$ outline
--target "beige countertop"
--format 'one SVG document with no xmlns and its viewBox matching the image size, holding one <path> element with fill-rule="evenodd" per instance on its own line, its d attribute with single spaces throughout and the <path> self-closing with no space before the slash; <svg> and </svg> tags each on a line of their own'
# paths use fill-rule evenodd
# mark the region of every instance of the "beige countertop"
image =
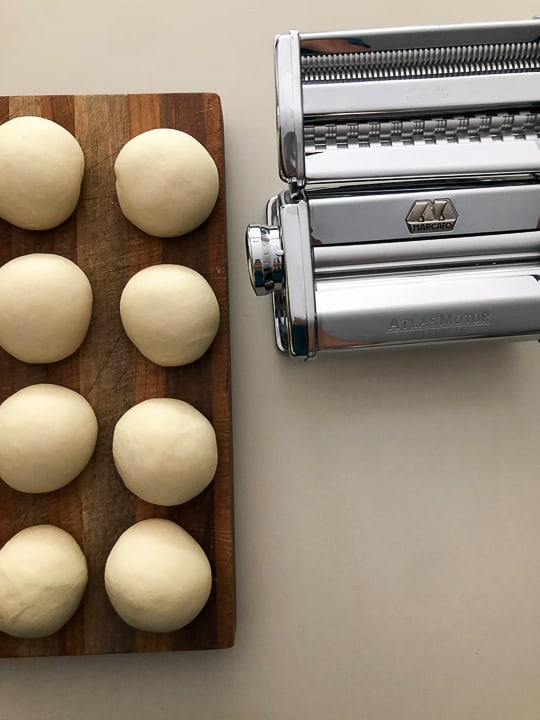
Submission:
<svg viewBox="0 0 540 720">
<path fill-rule="evenodd" d="M 246 224 L 263 220 L 266 199 L 280 189 L 275 141 L 272 48 L 274 34 L 294 28 L 311 31 L 454 21 L 530 18 L 539 7 L 523 0 L 506 7 L 485 2 L 427 6 L 419 0 L 368 5 L 346 0 L 335 3 L 230 0 L 220 5 L 161 0 L 150 4 L 120 0 L 79 3 L 67 0 L 3 0 L 0 9 L 0 94 L 216 91 L 222 98 L 225 123 L 232 348 L 238 612 L 237 644 L 228 651 L 0 661 L 0 720 L 177 719 L 276 720 L 537 720 L 540 714 L 540 481 L 537 467 L 540 349 L 536 343 L 485 345 L 323 357 L 312 363 L 294 362 L 274 351 L 270 302 L 253 296 L 246 272 L 243 237 Z"/>
</svg>

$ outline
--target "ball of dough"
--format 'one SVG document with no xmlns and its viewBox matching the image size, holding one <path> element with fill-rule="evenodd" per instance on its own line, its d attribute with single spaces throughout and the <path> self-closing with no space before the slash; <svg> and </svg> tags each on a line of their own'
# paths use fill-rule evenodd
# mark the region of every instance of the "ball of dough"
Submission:
<svg viewBox="0 0 540 720">
<path fill-rule="evenodd" d="M 140 630 L 155 632 L 171 632 L 184 627 L 198 615 L 206 603 L 210 594 L 212 581 L 210 564 L 202 548 L 187 532 L 171 521 L 160 519 L 148 519 L 131 526 L 119 538 L 109 554 L 105 569 L 105 583 L 107 594 L 118 615 L 129 625 Z"/>
<path fill-rule="evenodd" d="M 78 349 L 86 336 L 91 319 L 93 298 L 91 286 L 86 275 L 76 264 L 59 255 L 35 253 L 18 257 L 0 267 L 0 346 L 16 358 L 28 363 L 52 363 L 68 357 Z"/>
<path fill-rule="evenodd" d="M 120 419 L 116 425 L 113 437 L 113 457 L 118 472 L 128 489 L 146 502 L 167 506 L 181 504 L 196 496 L 209 485 L 215 475 L 218 457 L 215 431 L 206 417 L 188 403 L 180 400 L 167 398 L 154 398 L 142 402 L 129 409 Z"/>
<path fill-rule="evenodd" d="M 96 417 L 90 404 L 79 394 L 65 387 L 48 384 L 40 384 L 27 387 L 10 396 L 0 406 L 0 479 L 16 490 L 28 493 L 41 493 L 53 491 L 63 487 L 80 474 L 91 458 L 96 443 L 98 428 Z"/>
<path fill-rule="evenodd" d="M 58 226 L 72 214 L 78 202 L 84 170 L 84 156 L 81 147 L 71 133 L 55 122 L 39 117 L 17 117 L 0 125 L 0 217 L 16 226 L 29 230 L 44 230 Z"/>
<path fill-rule="evenodd" d="M 38 525 L 24 529 L 11 538 L 0 551 L 0 631 L 17 637 L 38 638 L 53 634 L 66 624 L 78 608 L 88 580 L 87 564 L 80 547 L 69 533 L 53 525 Z"/>
<path fill-rule="evenodd" d="M 174 129 L 160 128 L 145 132 L 128 141 L 121 150 L 115 162 L 116 188 L 120 207 L 125 217 L 141 230 L 151 235 L 164 238 L 182 235 L 196 228 L 208 218 L 217 200 L 219 185 L 218 171 L 214 161 L 206 149 L 189 134 Z"/>
<path fill-rule="evenodd" d="M 163 366 L 179 366 L 194 362 L 206 352 L 214 339 L 220 323 L 220 310 L 215 294 L 206 280 L 193 269 L 178 265 L 165 264 L 148 267 L 140 271 L 128 281 L 121 296 L 120 311 L 122 322 L 127 335 L 142 354 L 156 364 Z"/>
</svg>

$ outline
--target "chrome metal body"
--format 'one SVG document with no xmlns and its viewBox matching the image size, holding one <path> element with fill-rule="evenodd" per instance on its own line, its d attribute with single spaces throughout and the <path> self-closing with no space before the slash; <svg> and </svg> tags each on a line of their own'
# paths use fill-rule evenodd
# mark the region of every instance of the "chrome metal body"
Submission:
<svg viewBox="0 0 540 720">
<path fill-rule="evenodd" d="M 465 339 L 540 338 L 540 98 L 540 19 L 526 22 L 478 24 L 314 34 L 289 33 L 275 39 L 275 66 L 280 175 L 289 188 L 268 202 L 266 225 L 248 226 L 247 241 L 251 280 L 257 294 L 273 293 L 277 347 L 293 356 L 314 357 L 319 351 Z"/>
</svg>

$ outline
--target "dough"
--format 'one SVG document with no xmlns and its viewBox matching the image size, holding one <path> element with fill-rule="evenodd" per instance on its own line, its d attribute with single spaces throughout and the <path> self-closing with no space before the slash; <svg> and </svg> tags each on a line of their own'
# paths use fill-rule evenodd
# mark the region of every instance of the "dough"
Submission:
<svg viewBox="0 0 540 720">
<path fill-rule="evenodd" d="M 120 207 L 126 218 L 142 231 L 158 237 L 172 237 L 185 234 L 196 228 L 208 218 L 217 200 L 219 185 L 218 172 L 214 161 L 206 149 L 189 134 L 174 129 L 160 128 L 145 132 L 133 138 L 122 148 L 115 162 L 116 188 Z"/>
<path fill-rule="evenodd" d="M 82 343 L 87 333 L 92 313 L 92 290 L 87 277 L 77 265 L 66 258 L 53 254 L 36 253 L 17 257 L 0 268 L 0 346 L 19 360 L 30 363 L 50 363 L 58 361 L 74 353 Z"/>
<path fill-rule="evenodd" d="M 11 538 L 0 551 L 0 631 L 17 637 L 32 638 L 44 637 L 55 633 L 68 622 L 80 604 L 88 579 L 86 560 L 78 544 L 68 532 L 51 525 L 38 525 L 24 529 Z"/>
<path fill-rule="evenodd" d="M 153 632 L 169 632 L 182 628 L 197 616 L 207 602 L 211 590 L 212 578 L 210 565 L 202 548 L 187 532 L 173 522 L 162 519 L 148 519 L 131 526 L 119 538 L 109 554 L 105 569 L 105 587 L 110 600 L 118 615 L 129 625 L 137 629 Z"/>
<path fill-rule="evenodd" d="M 157 265 L 143 269 L 129 280 L 121 296 L 120 311 L 122 322 L 127 335 L 142 354 L 155 363 L 162 366 L 179 366 L 193 362 L 201 357 L 209 348 L 218 330 L 220 319 L 219 305 L 212 289 L 206 280 L 194 270 L 180 265 Z"/>
<path fill-rule="evenodd" d="M 96 443 L 98 427 L 93 409 L 81 395 L 67 388 L 49 384 L 39 384 L 27 387 L 8 397 L 0 406 L 0 478 L 16 490 L 28 493 L 40 493 L 53 491 L 63 487 L 80 474 L 91 458 Z"/>
<path fill-rule="evenodd" d="M 17 117 L 0 125 L 0 217 L 15 225 L 27 230 L 44 230 L 58 226 L 72 214 L 78 202 L 84 170 L 84 157 L 82 149 L 72 134 L 55 122 L 39 117 Z"/>
<path fill-rule="evenodd" d="M 128 410 L 120 419 L 116 425 L 113 437 L 113 457 L 118 472 L 128 489 L 146 502 L 168 506 L 184 503 L 199 494 L 212 480 L 216 471 L 218 455 L 215 432 L 211 424 L 201 413 L 188 403 L 180 400 L 167 398 L 156 398 L 144 401 Z"/>
</svg>

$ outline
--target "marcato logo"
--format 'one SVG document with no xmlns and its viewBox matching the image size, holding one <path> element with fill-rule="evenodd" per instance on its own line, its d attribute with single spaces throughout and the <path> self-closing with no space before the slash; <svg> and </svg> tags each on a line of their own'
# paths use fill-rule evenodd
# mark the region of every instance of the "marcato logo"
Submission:
<svg viewBox="0 0 540 720">
<path fill-rule="evenodd" d="M 416 201 L 412 206 L 406 218 L 406 223 L 410 233 L 435 232 L 448 232 L 454 229 L 458 216 L 456 209 L 450 199 L 437 199 L 433 201 L 429 200 L 424 200 Z"/>
</svg>

